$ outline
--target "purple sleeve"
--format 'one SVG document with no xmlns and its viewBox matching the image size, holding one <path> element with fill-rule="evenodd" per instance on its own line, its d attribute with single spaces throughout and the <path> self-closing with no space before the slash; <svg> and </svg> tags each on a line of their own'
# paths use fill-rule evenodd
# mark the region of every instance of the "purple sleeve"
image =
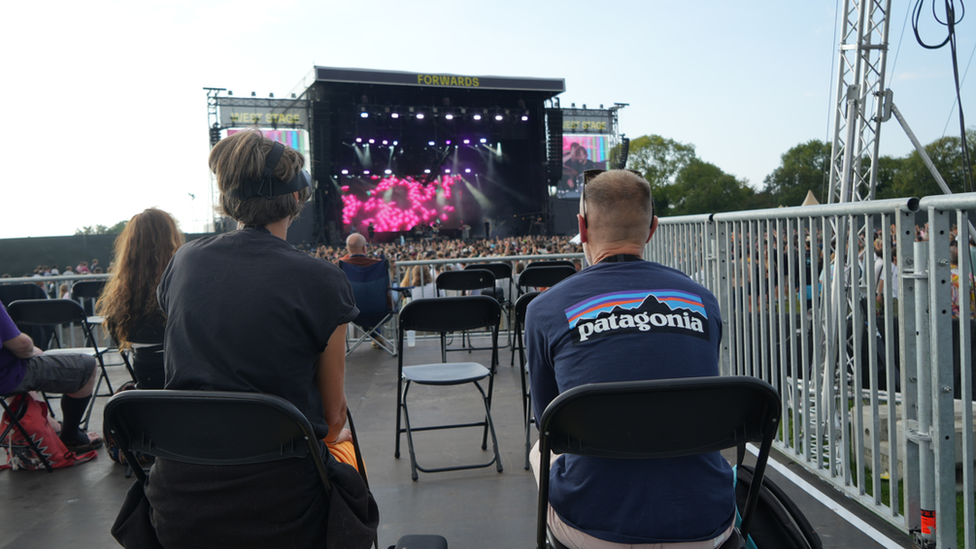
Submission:
<svg viewBox="0 0 976 549">
<path fill-rule="evenodd" d="M 7 312 L 6 308 L 0 304 L 0 342 L 8 341 L 17 337 L 21 333 L 12 320 Z"/>
</svg>

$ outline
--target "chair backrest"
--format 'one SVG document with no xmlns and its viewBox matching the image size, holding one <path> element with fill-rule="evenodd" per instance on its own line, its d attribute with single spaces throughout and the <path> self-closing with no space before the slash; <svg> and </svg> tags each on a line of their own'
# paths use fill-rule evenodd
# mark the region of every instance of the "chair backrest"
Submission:
<svg viewBox="0 0 976 549">
<path fill-rule="evenodd" d="M 106 280 L 84 280 L 86 281 L 75 282 L 72 286 L 71 293 L 73 297 L 89 299 L 98 299 L 106 283 Z"/>
<path fill-rule="evenodd" d="M 763 380 L 750 377 L 715 376 L 690 378 L 590 384 L 576 387 L 561 394 L 548 405 L 539 423 L 541 456 L 538 527 L 538 547 L 545 547 L 550 452 L 619 459 L 653 459 L 687 456 L 716 451 L 752 442 L 761 442 L 756 468 L 756 480 L 750 488 L 740 530 L 744 539 L 748 532 L 768 457 L 780 421 L 780 400 L 777 391 Z"/>
<path fill-rule="evenodd" d="M 12 320 L 17 324 L 28 325 L 53 325 L 69 323 L 81 323 L 87 327 L 87 316 L 81 305 L 73 300 L 65 299 L 26 299 L 12 302 L 7 308 Z"/>
<path fill-rule="evenodd" d="M 7 307 L 13 302 L 18 300 L 35 299 L 45 299 L 48 297 L 44 290 L 35 284 L 29 283 L 23 284 L 8 284 L 0 285 L 0 303 Z"/>
<path fill-rule="evenodd" d="M 312 459 L 327 491 L 330 487 L 318 442 L 309 421 L 293 404 L 277 396 L 257 393 L 206 391 L 139 390 L 118 393 L 105 404 L 104 425 L 116 440 L 128 463 L 136 463 L 134 452 L 141 452 L 161 458 L 185 463 L 207 465 L 238 465 L 262 463 L 291 458 Z M 147 479 L 139 466 L 134 471 L 144 484 Z"/>
<path fill-rule="evenodd" d="M 496 262 L 494 263 L 487 263 L 469 264 L 465 265 L 464 270 L 477 269 L 482 269 L 491 271 L 494 276 L 496 281 L 512 277 L 512 266 L 507 263 Z"/>
<path fill-rule="evenodd" d="M 366 266 L 361 266 L 339 261 L 340 269 L 346 274 L 352 287 L 357 307 L 362 315 L 383 315 L 390 311 L 388 296 L 390 285 L 390 278 L 388 264 L 385 259 L 372 265 Z"/>
<path fill-rule="evenodd" d="M 408 330 L 435 332 L 465 331 L 488 327 L 497 329 L 501 314 L 500 305 L 493 297 L 480 296 L 471 296 L 416 299 L 405 305 L 399 314 L 400 340 L 404 332 Z"/>
<path fill-rule="evenodd" d="M 520 289 L 532 287 L 550 287 L 571 276 L 577 272 L 574 267 L 565 265 L 559 265 L 555 266 L 544 266 L 527 268 L 519 275 L 517 283 Z"/>
<path fill-rule="evenodd" d="M 575 268 L 575 266 L 573 262 L 569 260 L 540 260 L 538 261 L 533 261 L 526 265 L 526 269 L 543 267 L 562 266 L 567 266 Z"/>
<path fill-rule="evenodd" d="M 515 306 L 516 321 L 519 326 L 523 326 L 525 321 L 528 304 L 542 293 L 534 290 L 533 292 L 526 293 L 517 299 Z"/>
<path fill-rule="evenodd" d="M 443 290 L 465 291 L 491 288 L 495 288 L 495 278 L 491 271 L 484 269 L 466 269 L 459 271 L 447 271 L 440 273 L 435 281 L 436 287 L 439 293 Z"/>
</svg>

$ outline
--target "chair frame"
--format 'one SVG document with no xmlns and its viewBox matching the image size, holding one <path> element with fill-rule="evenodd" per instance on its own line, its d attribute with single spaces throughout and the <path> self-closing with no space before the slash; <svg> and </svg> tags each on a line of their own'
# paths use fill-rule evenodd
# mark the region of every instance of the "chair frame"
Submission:
<svg viewBox="0 0 976 549">
<path fill-rule="evenodd" d="M 503 470 L 490 408 L 493 389 L 494 373 L 493 365 L 497 362 L 498 346 L 498 324 L 501 317 L 501 307 L 493 297 L 471 296 L 419 299 L 411 301 L 401 311 L 399 319 L 398 342 L 398 370 L 396 436 L 395 457 L 399 459 L 401 434 L 406 433 L 411 464 L 411 479 L 418 480 L 418 471 L 429 473 L 488 467 L 494 464 L 499 473 Z M 470 383 L 475 386 L 481 395 L 485 410 L 485 417 L 482 421 L 476 422 L 415 427 L 410 424 L 407 403 L 407 395 L 411 383 L 426 385 L 459 385 Z M 491 435 L 493 450 L 493 458 L 485 463 L 434 468 L 422 467 L 417 463 L 412 433 L 418 431 L 454 429 L 483 426 L 482 450 L 487 450 L 487 436 Z M 447 332 L 467 330 L 486 327 L 491 330 L 492 344 L 491 367 L 487 368 L 477 363 L 448 363 L 445 342 Z M 440 333 L 441 340 L 441 363 L 404 366 L 404 334 L 410 330 Z M 449 377 L 451 369 L 465 368 L 479 372 L 465 377 Z M 420 375 L 411 375 L 414 371 L 439 374 L 425 379 Z M 478 382 L 488 378 L 487 392 Z"/>
<path fill-rule="evenodd" d="M 523 289 L 542 287 L 546 288 L 551 287 L 565 279 L 568 278 L 577 272 L 570 262 L 559 261 L 557 262 L 540 262 L 547 264 L 541 265 L 538 262 L 530 264 L 522 271 L 516 284 L 519 298 L 526 293 Z M 516 348 L 513 344 L 510 365 L 514 366 Z"/>
<path fill-rule="evenodd" d="M 80 427 L 87 432 L 96 397 L 113 395 L 114 391 L 104 363 L 104 355 L 108 349 L 99 349 L 92 327 L 84 310 L 78 302 L 67 299 L 30 299 L 13 301 L 7 308 L 10 317 L 17 325 L 56 326 L 75 322 L 81 326 L 88 347 L 60 348 L 60 340 L 55 335 L 59 348 L 49 349 L 44 353 L 53 354 L 88 354 L 95 357 L 100 372 Z M 109 393 L 98 394 L 103 380 Z"/>
<path fill-rule="evenodd" d="M 520 364 L 520 371 L 525 439 L 525 471 L 530 469 L 529 455 L 531 450 L 530 437 L 531 424 L 535 423 L 532 414 L 530 388 L 527 381 L 528 373 L 523 337 L 523 330 L 528 304 L 542 293 L 540 292 L 528 292 L 520 297 L 515 304 L 515 330 L 519 352 Z"/>
<path fill-rule="evenodd" d="M 540 420 L 540 463 L 537 526 L 537 548 L 546 548 L 549 485 L 550 453 L 624 459 L 654 459 L 695 455 L 744 445 L 748 442 L 761 442 L 753 480 L 749 490 L 739 532 L 743 543 L 747 538 L 758 500 L 766 465 L 780 421 L 780 400 L 777 391 L 767 383 L 757 378 L 741 376 L 716 376 L 629 382 L 598 383 L 579 386 L 562 393 L 548 405 Z"/>
<path fill-rule="evenodd" d="M 19 414 L 21 414 L 21 408 L 14 410 L 8 404 L 6 399 L 15 395 L 2 395 L 0 398 L 0 407 L 2 407 L 4 413 L 9 419 L 8 425 L 0 435 L 0 442 L 6 441 L 9 433 L 16 428 L 21 434 L 35 454 L 39 457 L 45 468 L 50 473 L 54 471 L 53 467 L 46 455 L 41 450 L 34 438 L 29 434 L 20 422 Z M 32 398 L 29 394 L 25 394 L 23 398 Z M 25 407 L 22 403 L 21 407 Z"/>
<path fill-rule="evenodd" d="M 438 296 L 443 295 L 444 290 L 466 292 L 474 290 L 495 289 L 496 280 L 492 269 L 477 268 L 466 268 L 459 271 L 447 271 L 440 273 L 435 281 L 435 289 Z M 490 350 L 492 347 L 474 347 L 471 338 L 467 331 L 462 331 L 461 344 L 462 348 L 453 349 L 445 347 L 446 351 L 459 351 Z"/>
<path fill-rule="evenodd" d="M 368 328 L 356 323 L 356 319 L 349 322 L 364 333 L 350 344 L 347 331 L 346 352 L 347 356 L 368 340 L 377 342 L 380 347 L 392 356 L 396 356 L 397 352 L 395 344 L 382 334 L 382 329 L 388 322 L 393 321 L 392 327 L 396 330 L 397 323 L 396 319 L 398 313 L 396 303 L 393 308 L 380 313 L 369 312 L 360 314 L 372 315 L 381 318 L 373 327 Z M 386 276 L 386 295 L 384 299 L 393 299 L 390 295 L 391 282 L 389 274 L 389 264 L 387 259 L 381 260 Z M 339 260 L 339 267 L 348 278 L 347 268 L 354 269 L 365 268 Z M 375 264 L 367 267 L 374 267 L 379 264 Z"/>
<path fill-rule="evenodd" d="M 474 263 L 466 264 L 463 270 L 478 269 L 482 269 L 491 271 L 495 278 L 496 282 L 506 279 L 508 280 L 508 298 L 499 301 L 503 308 L 507 314 L 508 326 L 507 343 L 499 348 L 507 347 L 511 345 L 513 333 L 512 326 L 512 312 L 514 301 L 514 273 L 512 265 L 506 262 L 491 262 L 489 263 Z"/>
<path fill-rule="evenodd" d="M 327 496 L 331 489 L 317 438 L 307 418 L 290 402 L 274 395 L 255 393 L 215 391 L 136 390 L 118 393 L 106 403 L 104 411 L 104 426 L 115 438 L 128 463 L 138 463 L 135 452 L 140 452 L 160 458 L 186 463 L 205 465 L 235 465 L 261 463 L 290 458 L 308 458 L 314 461 Z M 134 471 L 141 484 L 146 484 L 148 477 L 141 467 L 133 467 Z"/>
</svg>

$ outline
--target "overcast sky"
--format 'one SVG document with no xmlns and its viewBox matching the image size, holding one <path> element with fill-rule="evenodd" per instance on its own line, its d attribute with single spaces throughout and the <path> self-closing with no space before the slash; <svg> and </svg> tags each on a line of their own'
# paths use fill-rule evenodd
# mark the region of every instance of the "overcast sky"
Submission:
<svg viewBox="0 0 976 549">
<path fill-rule="evenodd" d="M 72 234 L 83 225 L 112 225 L 154 205 L 175 214 L 185 232 L 199 232 L 210 217 L 206 87 L 229 88 L 237 95 L 284 96 L 316 65 L 464 75 L 565 78 L 567 91 L 560 96 L 562 106 L 630 103 L 620 114 L 620 130 L 631 138 L 651 133 L 695 145 L 698 156 L 758 188 L 789 148 L 811 139 L 830 140 L 839 38 L 835 35 L 837 0 L 731 2 L 716 0 L 685 2 L 604 0 L 600 2 L 461 1 L 225 1 L 207 0 L 6 2 L 0 10 L 7 25 L 0 36 L 4 81 L 0 94 L 7 129 L 0 138 L 3 159 L 0 238 Z M 907 15 L 915 0 L 892 0 L 888 79 L 898 106 L 923 144 L 959 130 L 955 115 L 945 130 L 955 99 L 949 48 L 927 51 L 916 43 Z M 912 146 L 893 118 L 881 131 L 882 154 L 905 156 Z M 976 21 L 970 16 L 957 29 L 961 73 L 973 55 Z M 940 41 L 945 32 L 926 11 L 924 32 L 930 41 Z M 976 106 L 973 77 L 962 88 L 964 109 Z"/>
</svg>

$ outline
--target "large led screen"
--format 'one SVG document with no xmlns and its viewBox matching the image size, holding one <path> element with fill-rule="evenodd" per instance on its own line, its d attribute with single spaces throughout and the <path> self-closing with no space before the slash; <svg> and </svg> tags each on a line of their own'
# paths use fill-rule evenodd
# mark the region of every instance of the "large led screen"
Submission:
<svg viewBox="0 0 976 549">
<path fill-rule="evenodd" d="M 582 184 L 582 172 L 591 169 L 606 169 L 609 155 L 607 136 L 564 136 L 562 143 L 562 156 L 563 174 L 557 186 L 557 197 L 562 198 L 579 198 L 579 189 Z"/>
<path fill-rule="evenodd" d="M 365 234 L 372 222 L 375 232 L 389 232 L 408 231 L 419 225 L 431 225 L 438 222 L 443 229 L 458 229 L 462 223 L 462 197 L 465 186 L 461 175 L 444 175 L 433 179 L 427 186 L 422 185 L 424 178 L 373 175 L 360 177 L 343 176 L 339 181 L 343 206 L 342 220 L 345 231 L 357 230 Z"/>
</svg>

